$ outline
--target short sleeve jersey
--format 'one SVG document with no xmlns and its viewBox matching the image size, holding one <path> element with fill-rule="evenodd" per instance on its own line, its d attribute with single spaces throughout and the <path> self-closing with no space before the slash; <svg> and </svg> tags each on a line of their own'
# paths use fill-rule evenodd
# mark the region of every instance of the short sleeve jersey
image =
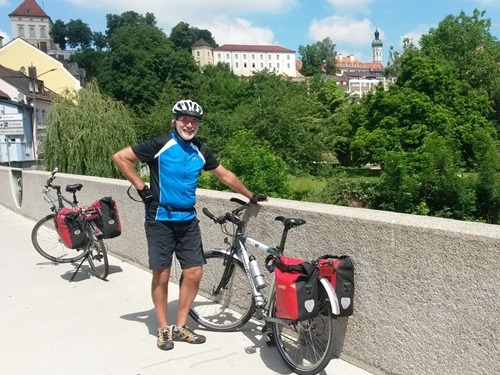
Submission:
<svg viewBox="0 0 500 375">
<path fill-rule="evenodd" d="M 150 185 L 155 198 L 163 205 L 168 205 L 171 210 L 154 203 L 147 208 L 146 220 L 169 221 L 192 221 L 196 216 L 194 209 L 190 211 L 177 211 L 176 208 L 183 210 L 194 208 L 196 201 L 196 189 L 201 170 L 213 170 L 220 164 L 204 144 L 197 140 L 183 141 L 176 132 L 171 133 L 158 136 L 132 146 L 132 150 L 141 162 L 146 162 L 150 170 Z"/>
</svg>

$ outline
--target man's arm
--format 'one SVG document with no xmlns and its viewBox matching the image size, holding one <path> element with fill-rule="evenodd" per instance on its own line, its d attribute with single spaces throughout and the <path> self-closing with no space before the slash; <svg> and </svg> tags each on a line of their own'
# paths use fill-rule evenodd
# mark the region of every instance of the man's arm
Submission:
<svg viewBox="0 0 500 375">
<path fill-rule="evenodd" d="M 131 147 L 127 147 L 113 154 L 113 160 L 115 164 L 125 178 L 139 191 L 143 189 L 146 185 L 135 170 L 135 163 L 139 161 L 138 157 L 136 155 L 133 151 Z"/>
<path fill-rule="evenodd" d="M 234 173 L 219 164 L 219 166 L 212 170 L 209 171 L 216 176 L 222 183 L 230 188 L 234 191 L 244 196 L 250 200 L 252 198 L 253 194 L 241 181 Z"/>
</svg>

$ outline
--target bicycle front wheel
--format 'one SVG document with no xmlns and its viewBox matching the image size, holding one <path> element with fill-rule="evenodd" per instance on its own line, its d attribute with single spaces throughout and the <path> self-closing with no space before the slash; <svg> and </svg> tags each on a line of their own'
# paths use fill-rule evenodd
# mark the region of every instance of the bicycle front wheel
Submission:
<svg viewBox="0 0 500 375">
<path fill-rule="evenodd" d="M 204 266 L 203 275 L 201 280 L 197 297 L 193 303 L 189 313 L 192 318 L 200 324 L 210 330 L 224 332 L 234 331 L 242 326 L 250 320 L 254 311 L 254 302 L 251 288 L 242 262 L 233 258 L 229 258 L 222 253 L 211 250 L 205 252 L 207 264 Z"/>
<path fill-rule="evenodd" d="M 55 226 L 55 214 L 50 214 L 38 221 L 33 228 L 31 235 L 32 243 L 38 253 L 47 259 L 54 262 L 61 263 L 70 263 L 82 259 L 86 254 L 83 248 L 77 249 L 72 249 L 68 248 L 64 245 L 57 232 Z"/>
<path fill-rule="evenodd" d="M 328 295 L 323 285 L 318 282 L 319 292 L 319 314 L 313 319 L 291 322 L 287 324 L 281 323 L 272 323 L 272 329 L 278 351 L 288 367 L 298 374 L 303 375 L 309 375 L 318 374 L 327 366 L 334 355 L 334 317 Z M 271 311 L 275 313 L 275 299 L 271 305 Z"/>
<path fill-rule="evenodd" d="M 95 236 L 93 230 L 89 229 L 90 231 L 89 235 L 90 239 L 87 248 L 88 254 L 87 258 L 91 268 L 96 276 L 100 279 L 105 280 L 109 273 L 109 265 L 107 252 L 107 248 L 103 240 Z"/>
</svg>

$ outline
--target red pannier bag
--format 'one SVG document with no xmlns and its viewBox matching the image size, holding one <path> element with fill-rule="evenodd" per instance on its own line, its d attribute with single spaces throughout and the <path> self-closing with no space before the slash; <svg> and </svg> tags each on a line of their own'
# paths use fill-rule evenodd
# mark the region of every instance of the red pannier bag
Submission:
<svg viewBox="0 0 500 375">
<path fill-rule="evenodd" d="M 315 265 L 300 259 L 283 256 L 275 260 L 275 274 L 276 282 L 275 286 L 276 290 L 276 316 L 280 318 L 296 320 L 304 320 L 313 318 L 318 315 L 318 269 Z"/>
<path fill-rule="evenodd" d="M 57 232 L 64 245 L 69 248 L 74 249 L 81 248 L 88 244 L 89 239 L 86 231 L 85 223 L 81 216 L 80 212 L 74 209 L 68 207 L 64 207 L 58 211 L 54 219 Z"/>
<path fill-rule="evenodd" d="M 339 316 L 349 316 L 353 314 L 354 290 L 354 268 L 351 257 L 345 255 L 341 256 L 323 255 L 318 260 L 318 275 L 328 279 L 335 291 L 338 300 L 340 311 Z"/>
<path fill-rule="evenodd" d="M 107 239 L 112 238 L 118 237 L 121 233 L 121 224 L 116 203 L 111 197 L 104 197 L 92 203 L 93 207 L 97 208 L 99 215 L 95 221 L 97 225 L 103 234 L 103 238 Z"/>
</svg>

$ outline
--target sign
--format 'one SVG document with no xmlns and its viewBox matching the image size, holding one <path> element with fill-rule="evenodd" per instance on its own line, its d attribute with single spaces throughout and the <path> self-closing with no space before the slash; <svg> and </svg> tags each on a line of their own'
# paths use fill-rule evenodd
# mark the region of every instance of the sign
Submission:
<svg viewBox="0 0 500 375">
<path fill-rule="evenodd" d="M 5 130 L 5 128 L 22 128 L 23 126 L 23 116 L 22 114 L 14 113 L 10 114 L 0 114 L 0 130 Z M 1 132 L 3 134 L 12 134 L 14 133 L 9 133 Z"/>
<path fill-rule="evenodd" d="M 0 114 L 0 122 L 9 121 L 22 121 L 23 117 L 23 114 L 19 113 L 14 113 L 10 114 Z"/>
<path fill-rule="evenodd" d="M 10 128 L 0 127 L 0 134 L 9 135 L 23 135 L 24 133 L 22 128 Z"/>
</svg>

